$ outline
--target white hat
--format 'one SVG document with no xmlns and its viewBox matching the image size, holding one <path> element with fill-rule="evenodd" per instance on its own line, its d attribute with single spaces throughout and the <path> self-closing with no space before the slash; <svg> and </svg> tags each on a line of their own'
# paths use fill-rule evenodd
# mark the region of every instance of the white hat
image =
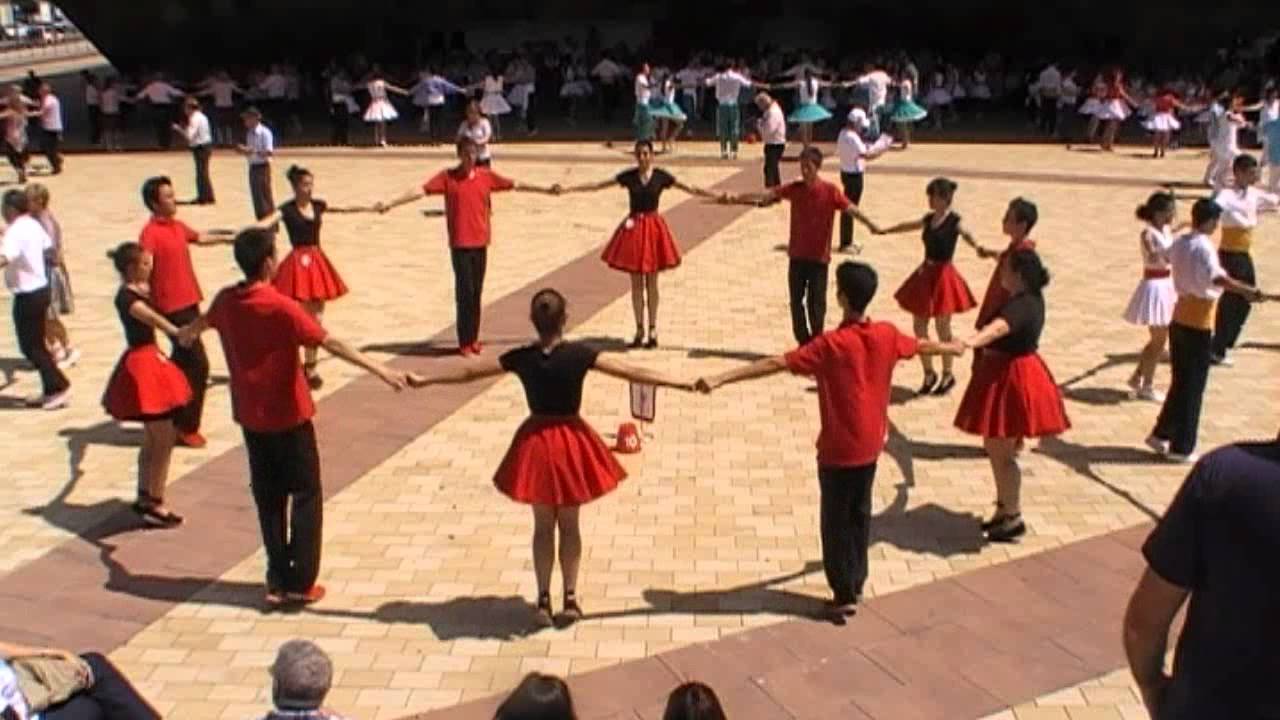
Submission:
<svg viewBox="0 0 1280 720">
<path fill-rule="evenodd" d="M 847 117 L 848 122 L 852 123 L 864 128 L 870 126 L 870 121 L 866 111 L 861 108 L 855 108 L 850 111 Z"/>
</svg>

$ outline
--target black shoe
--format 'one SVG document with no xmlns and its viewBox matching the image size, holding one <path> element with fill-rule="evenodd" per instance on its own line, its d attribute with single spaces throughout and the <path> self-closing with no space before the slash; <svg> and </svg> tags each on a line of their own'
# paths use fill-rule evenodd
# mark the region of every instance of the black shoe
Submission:
<svg viewBox="0 0 1280 720">
<path fill-rule="evenodd" d="M 554 620 L 550 597 L 550 593 L 542 593 L 539 596 L 536 606 L 534 620 L 537 626 L 546 628 L 554 626 Z"/>
<path fill-rule="evenodd" d="M 645 341 L 644 332 L 638 329 L 636 334 L 628 347 L 632 349 L 638 349 L 644 347 Z"/>
<path fill-rule="evenodd" d="M 1003 512 L 1001 506 L 997 503 L 995 512 L 990 519 L 981 522 L 980 526 L 982 531 L 985 533 L 1003 522 L 1006 516 Z"/>
<path fill-rule="evenodd" d="M 922 396 L 930 394 L 934 389 L 938 382 L 938 377 L 936 373 L 932 372 L 926 372 L 923 382 L 917 393 L 917 394 Z"/>
<path fill-rule="evenodd" d="M 934 395 L 939 396 L 947 395 L 956 385 L 956 380 L 953 374 L 948 373 L 943 375 L 941 381 L 933 392 Z"/>
<path fill-rule="evenodd" d="M 1020 515 L 1011 515 L 1005 517 L 997 524 L 986 531 L 988 542 L 1011 542 L 1024 535 L 1027 530 L 1026 526 Z"/>
<path fill-rule="evenodd" d="M 649 338 L 644 347 L 647 349 L 654 349 L 658 348 L 659 344 L 658 339 L 656 333 L 651 331 Z"/>
</svg>

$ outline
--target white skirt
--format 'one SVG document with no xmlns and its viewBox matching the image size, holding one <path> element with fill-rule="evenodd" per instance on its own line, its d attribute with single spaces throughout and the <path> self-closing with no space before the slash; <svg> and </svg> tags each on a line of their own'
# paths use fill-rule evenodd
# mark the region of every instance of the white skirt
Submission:
<svg viewBox="0 0 1280 720">
<path fill-rule="evenodd" d="M 1163 278 L 1144 278 L 1135 289 L 1128 306 L 1123 316 L 1124 320 L 1134 325 L 1145 326 L 1167 327 L 1171 323 L 1174 307 L 1177 297 L 1171 276 Z"/>
<path fill-rule="evenodd" d="M 1148 130 L 1154 132 L 1173 132 L 1181 129 L 1181 124 L 1172 112 L 1159 112 L 1144 123 L 1144 127 Z"/>
<path fill-rule="evenodd" d="M 952 97 L 949 92 L 941 88 L 934 88 L 929 91 L 925 98 L 926 105 L 936 107 L 949 105 L 952 101 Z"/>
<path fill-rule="evenodd" d="M 529 103 L 529 97 L 535 93 L 535 86 L 531 83 L 519 83 L 513 85 L 507 95 L 507 99 L 511 105 L 521 107 L 527 107 Z"/>
<path fill-rule="evenodd" d="M 1083 115 L 1090 115 L 1097 116 L 1103 107 L 1103 103 L 1095 97 L 1090 97 L 1079 108 L 1078 112 Z"/>
<path fill-rule="evenodd" d="M 992 98 L 992 93 L 988 86 L 984 85 L 975 85 L 972 90 L 971 95 L 974 99 L 988 100 Z"/>
<path fill-rule="evenodd" d="M 510 105 L 501 94 L 494 93 L 484 94 L 480 102 L 480 108 L 483 114 L 491 116 L 510 113 L 512 109 Z"/>
<path fill-rule="evenodd" d="M 560 93 L 561 97 L 570 97 L 577 98 L 590 96 L 592 93 L 592 86 L 590 82 L 586 80 L 575 80 L 565 83 L 561 88 Z"/>
<path fill-rule="evenodd" d="M 389 122 L 398 119 L 398 113 L 392 104 L 387 99 L 378 99 L 371 102 L 364 114 L 364 120 L 367 122 Z"/>
<path fill-rule="evenodd" d="M 1113 99 L 1103 103 L 1096 115 L 1103 120 L 1117 120 L 1122 121 L 1128 117 L 1129 111 L 1124 101 L 1120 99 Z"/>
</svg>

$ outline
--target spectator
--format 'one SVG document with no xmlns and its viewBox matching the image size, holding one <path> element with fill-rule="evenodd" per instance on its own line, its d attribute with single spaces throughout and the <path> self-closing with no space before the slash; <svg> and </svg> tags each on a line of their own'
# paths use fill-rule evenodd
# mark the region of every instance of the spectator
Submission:
<svg viewBox="0 0 1280 720">
<path fill-rule="evenodd" d="M 1280 674 L 1280 656 L 1273 644 L 1280 635 L 1280 528 L 1280 439 L 1267 442 L 1237 444 L 1214 450 L 1195 466 L 1142 549 L 1149 566 L 1132 595 L 1124 621 L 1124 642 L 1130 666 L 1151 717 L 1160 720 L 1188 720 L 1202 718 L 1280 718 L 1280 698 L 1272 685 Z M 1163 670 L 1171 622 L 1189 597 L 1186 619 L 1177 645 L 1171 678 Z"/>
<path fill-rule="evenodd" d="M 12 720 L 158 720 L 162 717 L 137 691 L 117 667 L 99 653 L 88 653 L 78 656 L 66 650 L 28 647 L 0 642 L 0 719 Z"/>
<path fill-rule="evenodd" d="M 529 673 L 498 708 L 494 716 L 494 720 L 577 720 L 570 692 L 566 683 L 558 677 L 536 673 Z"/>
<path fill-rule="evenodd" d="M 321 707 L 331 688 L 333 677 L 333 666 L 331 660 L 324 650 L 311 641 L 296 639 L 283 643 L 271 668 L 273 710 L 264 716 L 263 720 L 342 720 L 341 716 Z"/>
<path fill-rule="evenodd" d="M 674 689 L 669 696 L 662 720 L 727 720 L 725 713 L 714 691 L 708 686 L 699 682 L 688 682 Z"/>
</svg>

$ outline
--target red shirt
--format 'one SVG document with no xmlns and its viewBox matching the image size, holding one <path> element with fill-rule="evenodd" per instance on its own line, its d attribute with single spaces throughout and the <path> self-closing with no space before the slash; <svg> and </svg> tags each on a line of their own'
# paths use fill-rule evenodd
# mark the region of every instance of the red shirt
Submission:
<svg viewBox="0 0 1280 720">
<path fill-rule="evenodd" d="M 790 231 L 788 253 L 791 258 L 829 263 L 831 256 L 831 245 L 835 215 L 852 205 L 839 188 L 830 182 L 818 179 L 811 185 L 799 179 L 774 190 L 776 196 L 791 202 Z"/>
<path fill-rule="evenodd" d="M 1156 96 L 1154 103 L 1154 107 L 1155 111 L 1161 113 L 1174 111 L 1177 96 L 1174 92 L 1166 91 Z"/>
<path fill-rule="evenodd" d="M 140 233 L 139 244 L 154 256 L 154 264 L 150 279 L 151 301 L 158 311 L 167 314 L 190 307 L 198 305 L 202 296 L 189 251 L 189 245 L 196 242 L 199 234 L 176 218 L 163 218 L 153 216 Z"/>
<path fill-rule="evenodd" d="M 231 285 L 218 293 L 206 314 L 209 325 L 218 331 L 228 366 L 234 419 L 247 430 L 257 432 L 278 432 L 293 428 L 307 421 L 314 415 L 315 409 L 299 358 L 299 347 L 317 347 L 327 336 L 325 330 L 294 301 L 266 283 Z"/>
<path fill-rule="evenodd" d="M 1025 249 L 1035 249 L 1035 241 L 1028 238 L 1016 243 L 1012 242 L 1000 253 L 996 266 L 991 277 L 977 316 L 975 327 L 980 329 L 998 316 L 1000 310 L 1011 297 L 1009 293 L 1000 282 L 1000 275 L 1010 256 L 1015 251 Z"/>
<path fill-rule="evenodd" d="M 892 373 L 897 361 L 916 355 L 918 348 L 917 340 L 900 332 L 892 323 L 863 320 L 856 322 L 844 322 L 837 329 L 823 334 L 784 356 L 787 367 L 792 373 L 815 377 L 818 385 L 821 427 L 817 442 L 818 462 L 821 467 L 857 467 L 875 462 L 883 449 L 887 435 Z"/>
<path fill-rule="evenodd" d="M 491 235 L 490 218 L 491 212 L 490 193 L 514 189 L 515 182 L 481 167 L 475 167 L 467 174 L 463 174 L 456 168 L 442 171 L 427 181 L 422 188 L 425 194 L 443 194 L 445 198 L 445 210 L 450 246 L 456 248 L 482 248 L 489 244 Z"/>
</svg>

